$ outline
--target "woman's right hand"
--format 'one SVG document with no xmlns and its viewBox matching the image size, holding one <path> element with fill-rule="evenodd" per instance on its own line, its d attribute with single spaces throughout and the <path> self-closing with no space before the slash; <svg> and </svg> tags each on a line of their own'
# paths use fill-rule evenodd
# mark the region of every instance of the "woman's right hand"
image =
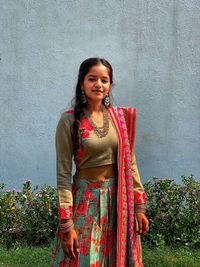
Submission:
<svg viewBox="0 0 200 267">
<path fill-rule="evenodd" d="M 62 234 L 61 239 L 61 241 L 63 250 L 66 256 L 72 258 L 74 260 L 76 259 L 79 253 L 79 247 L 77 234 L 75 230 L 74 229 Z"/>
</svg>

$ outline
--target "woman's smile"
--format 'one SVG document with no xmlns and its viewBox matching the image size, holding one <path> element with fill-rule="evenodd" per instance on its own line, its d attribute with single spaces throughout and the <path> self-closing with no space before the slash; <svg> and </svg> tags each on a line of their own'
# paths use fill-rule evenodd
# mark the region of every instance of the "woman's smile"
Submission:
<svg viewBox="0 0 200 267">
<path fill-rule="evenodd" d="M 103 91 L 101 90 L 92 90 L 92 92 L 99 93 L 103 93 Z"/>
<path fill-rule="evenodd" d="M 89 71 L 85 77 L 84 80 L 81 85 L 88 100 L 97 101 L 102 101 L 102 100 L 108 93 L 110 89 L 111 84 L 110 83 L 110 78 L 108 68 L 101 64 L 98 64 L 98 65 L 91 67 Z"/>
</svg>

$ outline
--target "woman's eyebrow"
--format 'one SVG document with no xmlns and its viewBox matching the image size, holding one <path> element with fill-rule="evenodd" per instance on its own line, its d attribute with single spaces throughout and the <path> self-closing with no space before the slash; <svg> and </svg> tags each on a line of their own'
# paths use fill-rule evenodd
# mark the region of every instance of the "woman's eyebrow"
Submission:
<svg viewBox="0 0 200 267">
<path fill-rule="evenodd" d="M 89 73 L 88 77 L 96 77 L 96 75 L 90 74 Z"/>
<path fill-rule="evenodd" d="M 96 79 L 97 75 L 91 74 L 90 74 L 89 73 L 88 77 L 95 77 Z M 104 79 L 109 79 L 109 77 L 105 76 L 100 77 Z"/>
</svg>

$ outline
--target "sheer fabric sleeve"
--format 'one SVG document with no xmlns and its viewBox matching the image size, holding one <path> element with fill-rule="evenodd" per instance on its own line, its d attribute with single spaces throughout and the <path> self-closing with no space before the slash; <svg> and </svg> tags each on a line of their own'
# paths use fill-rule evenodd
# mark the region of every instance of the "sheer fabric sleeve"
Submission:
<svg viewBox="0 0 200 267">
<path fill-rule="evenodd" d="M 73 209 L 72 185 L 71 179 L 72 177 L 72 167 L 73 147 L 70 123 L 68 116 L 70 115 L 64 113 L 61 117 L 57 126 L 56 133 L 56 151 L 57 173 L 57 179 L 58 201 L 58 205 L 60 224 L 60 231 L 66 232 L 74 228 L 72 217 Z"/>
<path fill-rule="evenodd" d="M 134 151 L 133 149 L 132 156 L 132 165 L 133 180 L 134 188 L 134 200 L 135 212 L 137 213 L 142 212 L 140 213 L 145 213 L 146 211 L 146 194 L 144 190 L 143 184 L 142 184 L 140 176 L 137 165 L 136 158 Z"/>
</svg>

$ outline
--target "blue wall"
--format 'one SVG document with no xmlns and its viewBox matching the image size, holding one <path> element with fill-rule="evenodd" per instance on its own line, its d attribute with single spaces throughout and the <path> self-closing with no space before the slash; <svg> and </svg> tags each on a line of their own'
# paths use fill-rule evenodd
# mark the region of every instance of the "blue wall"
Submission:
<svg viewBox="0 0 200 267">
<path fill-rule="evenodd" d="M 140 171 L 143 181 L 153 176 L 174 178 L 178 181 L 180 176 L 192 173 L 198 178 L 200 173 L 200 44 L 200 1 L 194 0 L 167 1 L 161 0 L 108 0 L 91 1 L 87 0 L 45 0 L 41 1 L 25 0 L 0 0 L 0 33 L 0 83 L 1 87 L 0 104 L 0 179 L 12 188 L 21 186 L 22 182 L 27 179 L 31 179 L 34 184 L 46 184 L 56 185 L 54 137 L 56 125 L 62 110 L 68 106 L 73 95 L 79 65 L 86 57 L 99 56 L 107 58 L 114 67 L 115 86 L 112 91 L 116 104 L 126 106 L 136 106 L 138 110 L 136 144 L 135 148 Z"/>
</svg>

